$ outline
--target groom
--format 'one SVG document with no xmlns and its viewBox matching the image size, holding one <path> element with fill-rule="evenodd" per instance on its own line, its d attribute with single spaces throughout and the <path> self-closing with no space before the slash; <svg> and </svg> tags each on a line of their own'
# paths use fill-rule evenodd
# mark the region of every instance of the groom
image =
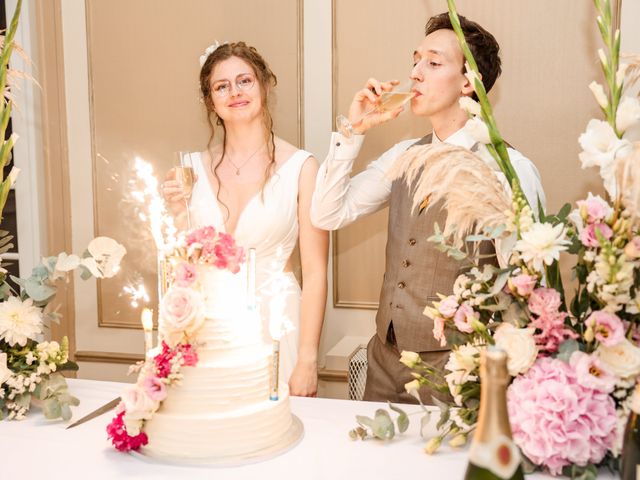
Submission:
<svg viewBox="0 0 640 480">
<path fill-rule="evenodd" d="M 348 113 L 355 134 L 349 139 L 337 133 L 332 134 L 330 151 L 318 174 L 311 210 L 311 219 L 316 227 L 333 230 L 341 228 L 388 205 L 389 216 L 385 271 L 376 320 L 377 331 L 367 346 L 368 366 L 364 400 L 416 403 L 416 399 L 405 392 L 404 385 L 413 379 L 409 369 L 399 362 L 400 352 L 407 350 L 418 352 L 427 363 L 439 368 L 444 367 L 450 353 L 433 338 L 433 322 L 422 314 L 425 306 L 438 299 L 437 293 L 450 294 L 455 280 L 459 273 L 459 263 L 440 252 L 427 240 L 433 233 L 434 222 L 444 225 L 446 214 L 436 205 L 419 214 L 413 214 L 411 193 L 402 180 L 390 181 L 386 175 L 396 159 L 412 145 L 443 142 L 471 149 L 477 144 L 465 128 L 467 114 L 458 104 L 462 96 L 475 97 L 473 87 L 464 75 L 464 58 L 447 13 L 429 18 L 425 30 L 425 37 L 414 53 L 411 77 L 415 94 L 410 104 L 413 114 L 429 119 L 434 131 L 421 139 L 402 141 L 370 163 L 363 172 L 351 178 L 352 165 L 359 152 L 366 131 L 399 115 L 403 107 L 389 112 L 364 114 L 372 109 L 383 91 L 391 90 L 398 82 L 381 82 L 372 78 L 355 96 Z M 488 92 L 502 71 L 498 43 L 491 34 L 475 22 L 459 17 L 463 32 L 478 65 L 485 88 Z M 532 205 L 537 205 L 539 195 L 544 206 L 544 197 L 538 172 L 531 162 L 514 149 L 508 149 L 510 158 L 521 181 L 523 190 Z M 430 403 L 433 392 L 423 387 L 420 394 L 424 402 Z"/>
</svg>

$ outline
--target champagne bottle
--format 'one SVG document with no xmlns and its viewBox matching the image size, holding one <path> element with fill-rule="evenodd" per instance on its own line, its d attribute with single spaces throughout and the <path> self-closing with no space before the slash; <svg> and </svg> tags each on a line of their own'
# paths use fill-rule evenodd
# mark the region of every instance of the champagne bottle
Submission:
<svg viewBox="0 0 640 480">
<path fill-rule="evenodd" d="M 633 410 L 629 416 L 624 435 L 624 443 L 621 460 L 621 476 L 622 480 L 636 480 L 640 464 L 640 415 Z"/>
<path fill-rule="evenodd" d="M 480 363 L 481 395 L 478 423 L 471 446 L 468 466 L 464 480 L 524 480 L 519 451 L 513 441 L 508 415 L 506 397 L 506 389 L 510 378 L 507 369 L 507 354 L 502 350 L 494 347 L 490 347 L 481 353 Z"/>
</svg>

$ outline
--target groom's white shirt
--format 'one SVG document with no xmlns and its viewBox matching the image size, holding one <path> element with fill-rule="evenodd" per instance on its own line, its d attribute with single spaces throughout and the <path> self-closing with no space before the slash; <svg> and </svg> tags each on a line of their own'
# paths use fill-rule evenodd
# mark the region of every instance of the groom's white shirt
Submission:
<svg viewBox="0 0 640 480">
<path fill-rule="evenodd" d="M 347 226 L 359 218 L 375 212 L 386 206 L 390 196 L 392 181 L 387 174 L 395 161 L 410 146 L 420 139 L 410 139 L 398 143 L 369 164 L 364 171 L 351 178 L 353 163 L 358 155 L 364 140 L 364 135 L 354 135 L 351 139 L 334 132 L 331 138 L 330 150 L 318 173 L 311 208 L 311 221 L 316 227 L 328 230 L 334 230 Z M 509 157 L 521 183 L 521 187 L 531 206 L 537 212 L 538 199 L 546 210 L 546 200 L 538 170 L 532 162 L 515 149 L 508 148 Z M 470 149 L 477 143 L 464 127 L 443 141 L 449 144 Z M 434 133 L 433 143 L 441 142 Z M 501 172 L 496 172 L 498 176 L 502 176 Z"/>
</svg>

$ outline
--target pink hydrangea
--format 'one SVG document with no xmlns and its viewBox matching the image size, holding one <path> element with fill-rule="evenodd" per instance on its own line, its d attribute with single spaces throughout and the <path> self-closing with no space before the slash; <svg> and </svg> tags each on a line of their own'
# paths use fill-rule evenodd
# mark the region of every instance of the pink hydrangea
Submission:
<svg viewBox="0 0 640 480">
<path fill-rule="evenodd" d="M 600 223 L 596 224 L 591 224 L 585 227 L 582 231 L 579 236 L 581 241 L 585 246 L 590 247 L 600 247 L 600 242 L 596 233 L 596 229 L 600 232 L 601 236 L 608 240 L 612 237 L 613 233 L 612 229 L 608 225 L 604 223 Z"/>
<path fill-rule="evenodd" d="M 226 269 L 236 274 L 240 269 L 240 265 L 244 260 L 244 250 L 240 247 L 236 246 L 235 242 L 232 236 L 221 232 L 219 240 L 216 244 L 214 250 L 215 257 L 214 264 L 217 267 L 221 269 Z"/>
<path fill-rule="evenodd" d="M 603 311 L 594 311 L 587 319 L 585 323 L 587 327 L 591 328 L 597 341 L 608 347 L 613 346 L 622 341 L 625 335 L 624 325 L 621 320 L 617 315 Z"/>
<path fill-rule="evenodd" d="M 473 310 L 471 306 L 467 303 L 462 303 L 454 315 L 454 322 L 459 331 L 466 333 L 472 333 L 474 330 L 472 325 L 472 321 L 479 319 L 479 314 Z"/>
<path fill-rule="evenodd" d="M 529 275 L 525 274 L 520 274 L 516 276 L 509 279 L 509 286 L 513 292 L 522 297 L 528 297 L 534 290 L 538 280 L 536 276 Z"/>
<path fill-rule="evenodd" d="M 181 262 L 176 268 L 174 275 L 174 279 L 176 284 L 181 287 L 190 287 L 194 282 L 197 278 L 197 270 L 196 266 L 187 262 Z"/>
<path fill-rule="evenodd" d="M 537 465 L 546 467 L 552 474 L 557 475 L 561 473 L 563 467 L 572 464 L 583 466 L 600 462 L 615 440 L 616 417 L 615 404 L 611 396 L 599 389 L 595 389 L 580 383 L 575 369 L 562 360 L 545 357 L 538 359 L 532 368 L 522 376 L 516 377 L 508 390 L 508 409 L 514 440 L 528 458 Z"/>
<path fill-rule="evenodd" d="M 125 452 L 132 450 L 138 450 L 140 447 L 148 444 L 148 438 L 145 432 L 141 432 L 135 436 L 130 436 L 127 432 L 123 421 L 123 417 L 125 413 L 124 409 L 118 408 L 119 412 L 108 425 L 106 429 L 108 436 L 117 450 Z"/>
<path fill-rule="evenodd" d="M 155 401 L 161 402 L 165 399 L 167 395 L 167 391 L 165 383 L 158 377 L 154 375 L 150 375 L 144 379 L 143 384 L 143 388 L 148 397 Z"/>
</svg>

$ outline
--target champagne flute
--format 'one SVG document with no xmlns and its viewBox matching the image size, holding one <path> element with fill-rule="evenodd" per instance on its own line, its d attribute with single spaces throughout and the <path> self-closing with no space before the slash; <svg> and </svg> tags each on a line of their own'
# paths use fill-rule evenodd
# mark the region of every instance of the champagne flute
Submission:
<svg viewBox="0 0 640 480">
<path fill-rule="evenodd" d="M 176 180 L 181 184 L 185 194 L 185 199 L 187 218 L 187 223 L 188 229 L 191 229 L 190 214 L 189 204 L 195 180 L 195 175 L 190 152 L 183 152 L 181 151 L 177 153 L 180 165 L 175 167 L 176 175 Z"/>
<path fill-rule="evenodd" d="M 413 80 L 408 80 L 391 91 L 381 93 L 380 98 L 380 102 L 375 106 L 360 116 L 354 123 L 358 124 L 368 115 L 375 112 L 381 113 L 394 110 L 403 105 L 413 98 L 416 94 L 411 91 L 413 84 Z M 339 115 L 336 119 L 336 125 L 338 132 L 348 139 L 353 136 L 353 124 L 345 115 Z"/>
</svg>

